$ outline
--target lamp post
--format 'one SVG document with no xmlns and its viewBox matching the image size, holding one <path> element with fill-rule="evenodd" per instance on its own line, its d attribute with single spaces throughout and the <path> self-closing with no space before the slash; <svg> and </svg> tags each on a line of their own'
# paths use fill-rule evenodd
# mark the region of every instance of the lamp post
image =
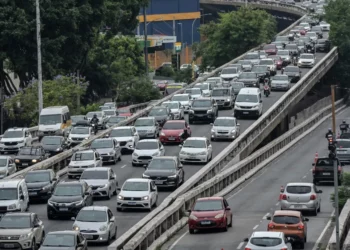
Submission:
<svg viewBox="0 0 350 250">
<path fill-rule="evenodd" d="M 180 24 L 181 30 L 181 47 L 183 43 L 183 28 L 182 23 L 178 23 L 179 26 Z"/>
<path fill-rule="evenodd" d="M 194 26 L 195 22 L 197 19 L 197 18 L 193 20 L 192 27 L 192 45 L 194 42 Z M 207 13 L 209 14 L 204 14 L 200 16 L 201 19 L 201 17 L 206 15 L 210 16 L 213 14 L 211 13 Z"/>
<path fill-rule="evenodd" d="M 148 77 L 148 50 L 147 41 L 148 43 L 147 34 L 147 29 L 146 6 L 143 7 L 144 24 L 144 50 L 145 64 L 146 74 Z"/>
<path fill-rule="evenodd" d="M 43 102 L 42 83 L 42 66 L 41 47 L 41 30 L 40 11 L 40 4 L 39 0 L 36 0 L 36 24 L 37 52 L 37 61 L 38 81 L 38 93 L 39 113 L 40 116 L 40 113 L 43 108 Z"/>
</svg>

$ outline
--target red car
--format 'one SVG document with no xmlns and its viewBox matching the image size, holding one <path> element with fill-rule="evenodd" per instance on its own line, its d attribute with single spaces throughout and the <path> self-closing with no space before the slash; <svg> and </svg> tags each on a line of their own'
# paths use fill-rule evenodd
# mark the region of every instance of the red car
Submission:
<svg viewBox="0 0 350 250">
<path fill-rule="evenodd" d="M 134 114 L 132 113 L 131 113 L 129 109 L 117 109 L 118 115 L 119 116 L 123 116 L 130 117 Z"/>
<path fill-rule="evenodd" d="M 276 70 L 281 70 L 283 65 L 283 61 L 281 57 L 276 55 L 272 55 L 274 56 L 269 56 L 269 58 L 273 59 L 276 67 L 278 69 Z"/>
<path fill-rule="evenodd" d="M 180 143 L 187 139 L 187 138 L 191 136 L 191 131 L 190 127 L 185 120 L 169 120 L 164 124 L 160 133 L 159 138 L 162 143 Z"/>
<path fill-rule="evenodd" d="M 189 231 L 190 234 L 194 234 L 195 230 L 212 229 L 216 228 L 221 229 L 224 231 L 228 231 L 228 227 L 232 227 L 232 213 L 228 203 L 225 198 L 221 197 L 207 197 L 205 198 L 199 198 L 195 203 L 192 209 L 187 211 L 191 212 L 190 213 L 188 221 Z"/>
<path fill-rule="evenodd" d="M 271 55 L 275 55 L 277 54 L 277 50 L 278 50 L 275 44 L 268 44 L 264 46 L 263 49 L 266 53 L 266 54 Z"/>
</svg>

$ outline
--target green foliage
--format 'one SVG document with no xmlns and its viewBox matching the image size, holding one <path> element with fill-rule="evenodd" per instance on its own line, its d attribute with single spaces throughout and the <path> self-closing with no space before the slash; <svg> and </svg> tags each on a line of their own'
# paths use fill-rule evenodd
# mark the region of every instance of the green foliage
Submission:
<svg viewBox="0 0 350 250">
<path fill-rule="evenodd" d="M 88 83 L 80 79 L 81 84 L 77 86 L 75 77 L 60 77 L 60 78 L 43 82 L 43 107 L 56 106 L 68 106 L 71 114 L 80 114 L 80 110 L 77 110 L 77 98 L 85 93 Z M 37 83 L 34 83 L 13 97 L 6 100 L 5 103 L 5 107 L 8 113 L 9 118 L 13 120 L 21 120 L 32 126 L 36 126 L 39 117 L 38 110 L 38 88 Z"/>
<path fill-rule="evenodd" d="M 175 82 L 180 82 L 191 83 L 192 81 L 192 70 L 191 68 L 187 68 L 189 69 L 180 70 L 176 72 L 174 79 Z"/>
<path fill-rule="evenodd" d="M 201 44 L 200 53 L 202 56 L 202 67 L 213 66 L 217 67 L 222 65 L 252 48 L 264 43 L 271 41 L 276 32 L 276 21 L 273 16 L 262 10 L 254 9 L 250 7 L 242 7 L 237 11 L 233 11 L 229 13 L 221 13 L 218 23 L 211 23 L 204 25 L 200 28 L 201 35 L 205 36 L 207 40 Z"/>
<path fill-rule="evenodd" d="M 349 198 L 350 200 L 350 173 L 344 172 L 343 176 L 342 185 L 343 186 L 339 186 L 338 191 L 338 195 L 339 201 L 338 199 L 339 209 L 340 212 Z M 331 200 L 334 206 L 335 203 L 334 198 L 334 193 L 332 193 L 331 196 Z"/>
<path fill-rule="evenodd" d="M 173 77 L 175 73 L 172 67 L 163 67 L 160 72 L 160 76 L 169 77 Z"/>
<path fill-rule="evenodd" d="M 98 103 L 93 103 L 91 104 L 87 104 L 87 105 L 80 108 L 80 110 L 79 114 L 81 114 L 85 115 L 89 112 L 91 112 L 96 111 L 101 109 L 99 107 L 102 105 Z"/>
</svg>

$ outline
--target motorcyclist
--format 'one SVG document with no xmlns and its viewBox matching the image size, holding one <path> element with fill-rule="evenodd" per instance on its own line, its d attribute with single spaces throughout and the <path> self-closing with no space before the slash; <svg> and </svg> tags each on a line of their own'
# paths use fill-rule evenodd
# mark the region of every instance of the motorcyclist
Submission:
<svg viewBox="0 0 350 250">
<path fill-rule="evenodd" d="M 333 136 L 333 133 L 331 128 L 329 128 L 328 131 L 325 136 L 326 139 L 329 139 L 330 136 Z"/>
<path fill-rule="evenodd" d="M 264 81 L 264 93 L 267 97 L 270 93 L 270 90 L 269 81 Z"/>
<path fill-rule="evenodd" d="M 97 126 L 99 122 L 99 120 L 96 114 L 94 114 L 92 120 L 91 118 L 91 122 L 90 123 L 95 125 L 94 129 L 95 135 L 97 131 Z"/>
<path fill-rule="evenodd" d="M 292 56 L 293 64 L 296 65 L 298 58 L 298 52 L 296 51 L 292 51 L 291 56 Z"/>
<path fill-rule="evenodd" d="M 349 128 L 349 124 L 347 124 L 345 120 L 343 120 L 339 127 L 340 127 L 341 133 L 343 133 L 347 132 Z"/>
<path fill-rule="evenodd" d="M 306 47 L 307 52 L 309 52 L 309 49 L 312 54 L 313 50 L 313 46 L 311 44 L 307 44 Z"/>
</svg>

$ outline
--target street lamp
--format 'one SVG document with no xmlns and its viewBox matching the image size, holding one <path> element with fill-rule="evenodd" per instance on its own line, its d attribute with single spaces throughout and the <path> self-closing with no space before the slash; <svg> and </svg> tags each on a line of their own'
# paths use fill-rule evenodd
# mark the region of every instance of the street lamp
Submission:
<svg viewBox="0 0 350 250">
<path fill-rule="evenodd" d="M 192 45 L 194 42 L 194 25 L 195 21 L 199 18 L 197 18 L 193 20 L 192 27 Z M 202 16 L 206 16 L 206 15 L 210 16 L 213 14 L 211 13 L 207 13 L 209 14 L 204 14 L 199 17 L 200 19 Z"/>
<path fill-rule="evenodd" d="M 177 24 L 181 26 L 181 47 L 183 44 L 183 28 L 182 23 L 179 23 Z"/>
<path fill-rule="evenodd" d="M 39 113 L 40 116 L 40 113 L 43 108 L 43 102 L 42 83 L 42 65 L 41 46 L 41 30 L 40 11 L 40 5 L 39 0 L 36 0 L 36 25 L 37 45 L 37 60 L 38 80 L 38 93 Z"/>
</svg>

